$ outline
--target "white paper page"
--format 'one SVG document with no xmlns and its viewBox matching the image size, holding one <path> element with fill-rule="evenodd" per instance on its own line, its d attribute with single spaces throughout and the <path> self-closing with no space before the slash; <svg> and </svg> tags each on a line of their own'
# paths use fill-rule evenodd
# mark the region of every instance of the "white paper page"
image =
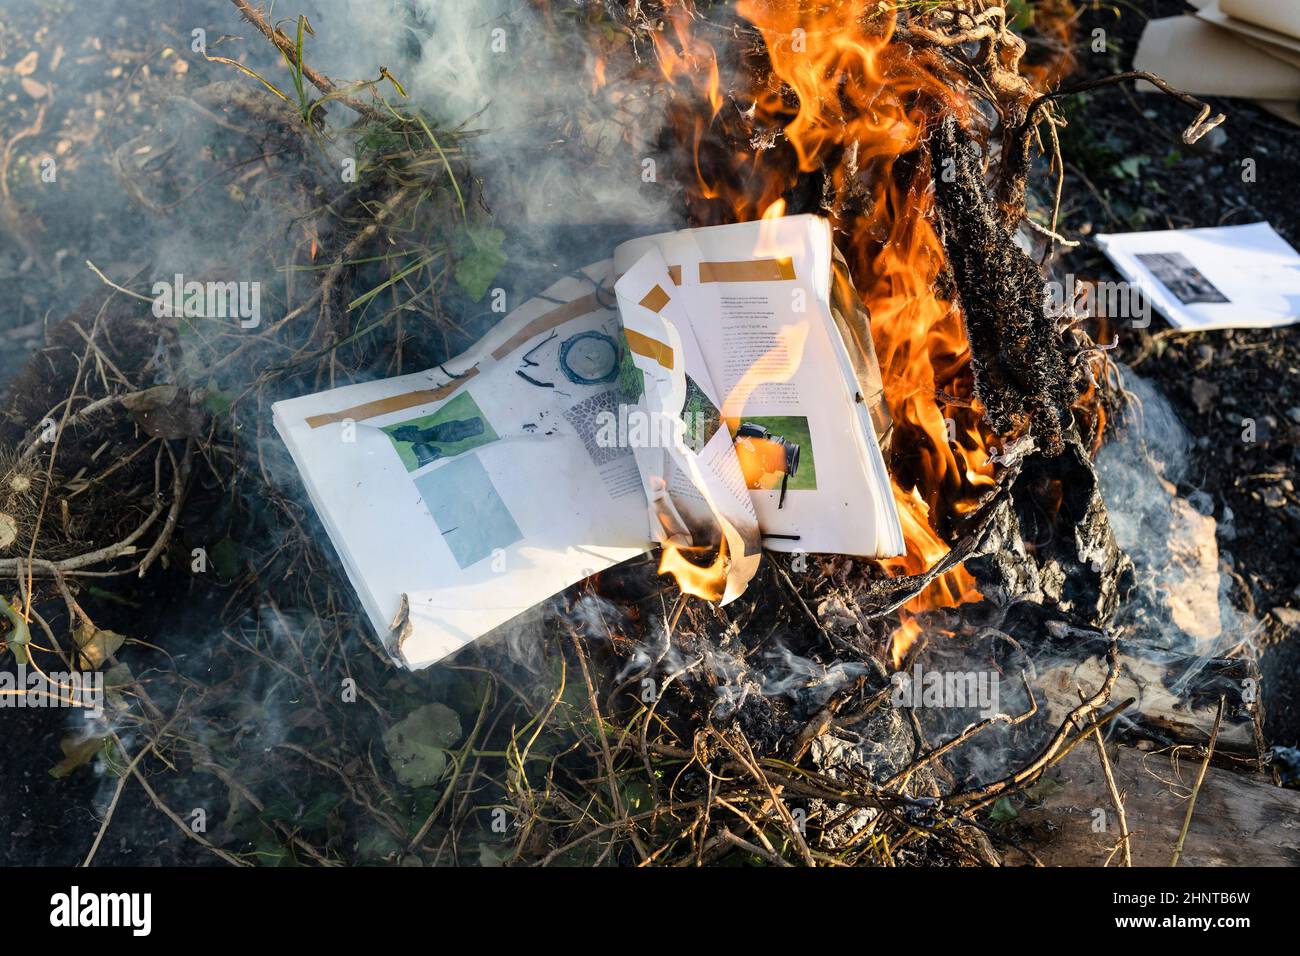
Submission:
<svg viewBox="0 0 1300 956">
<path fill-rule="evenodd" d="M 430 664 L 580 579 L 643 552 L 647 547 L 644 497 L 634 459 L 628 450 L 600 448 L 595 433 L 597 414 L 613 406 L 620 326 L 613 309 L 567 308 L 562 295 L 577 299 L 594 291 L 594 284 L 568 281 L 522 309 L 527 322 L 507 318 L 508 328 L 535 330 L 493 359 L 487 358 L 448 395 L 409 406 L 410 395 L 428 399 L 428 387 L 447 376 L 439 371 L 342 388 L 276 404 L 276 422 L 378 634 L 385 635 L 405 593 L 409 603 L 409 632 L 399 650 L 411 668 Z M 382 402 L 402 406 L 384 412 Z"/>
<path fill-rule="evenodd" d="M 1300 256 L 1266 223 L 1237 226 L 1107 235 L 1098 234 L 1098 243 L 1125 279 L 1136 284 L 1142 293 L 1175 327 L 1202 330 L 1283 326 L 1300 320 Z"/>
<path fill-rule="evenodd" d="M 628 368 L 623 377 L 622 399 L 633 406 L 642 428 L 625 433 L 636 454 L 649 503 L 652 537 L 664 543 L 711 548 L 726 539 L 729 568 L 720 598 L 724 604 L 740 595 L 758 568 L 762 550 L 757 519 L 734 448 L 720 410 L 721 398 L 702 356 L 688 317 L 677 300 L 680 295 L 658 250 L 651 247 L 615 284 L 626 339 Z"/>
<path fill-rule="evenodd" d="M 903 542 L 885 468 L 865 408 L 858 408 L 852 367 L 829 312 L 831 243 L 828 223 L 817 216 L 796 216 L 646 237 L 625 244 L 615 251 L 615 270 L 622 273 L 648 246 L 658 247 L 672 270 L 710 373 L 723 395 L 723 413 L 742 440 L 738 448 L 767 548 L 882 556 L 902 553 Z M 779 462 L 774 445 L 788 451 L 784 463 Z"/>
</svg>

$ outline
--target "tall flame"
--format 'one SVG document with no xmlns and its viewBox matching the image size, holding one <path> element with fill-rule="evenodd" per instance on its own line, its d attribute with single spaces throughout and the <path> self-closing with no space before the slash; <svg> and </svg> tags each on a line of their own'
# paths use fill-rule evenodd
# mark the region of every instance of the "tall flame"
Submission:
<svg viewBox="0 0 1300 956">
<path fill-rule="evenodd" d="M 946 255 L 932 222 L 933 190 L 925 139 L 932 124 L 944 110 L 969 120 L 972 112 L 961 78 L 943 72 L 938 61 L 893 40 L 896 14 L 891 6 L 870 0 L 741 0 L 736 9 L 761 36 L 767 62 L 750 57 L 735 73 L 736 102 L 724 108 L 719 93 L 719 55 L 694 30 L 696 15 L 683 3 L 669 11 L 673 28 L 654 40 L 660 68 L 674 86 L 670 116 L 676 136 L 691 151 L 695 185 L 686 192 L 692 218 L 701 225 L 783 215 L 788 196 L 819 196 L 871 317 L 872 334 L 895 427 L 890 471 L 907 547 L 905 556 L 881 562 L 888 574 L 921 574 L 951 550 L 945 538 L 994 483 L 989 434 L 973 396 L 969 346 L 958 305 L 939 286 Z M 897 666 L 920 631 L 914 615 L 924 610 L 979 599 L 974 580 L 960 565 L 942 575 L 903 609 L 891 652 Z"/>
</svg>

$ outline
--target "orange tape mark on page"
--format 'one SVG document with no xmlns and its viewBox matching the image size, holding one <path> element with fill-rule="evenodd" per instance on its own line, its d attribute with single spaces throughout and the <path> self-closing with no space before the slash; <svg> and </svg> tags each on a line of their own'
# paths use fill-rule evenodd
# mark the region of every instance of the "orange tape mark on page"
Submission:
<svg viewBox="0 0 1300 956">
<path fill-rule="evenodd" d="M 433 389 L 417 390 L 365 403 L 338 411 L 311 416 L 305 419 L 306 424 L 313 429 L 345 420 L 359 421 L 446 399 L 458 388 L 479 372 L 475 366 L 453 381 Z M 492 352 L 492 358 L 499 360 L 532 338 L 566 322 L 598 310 L 600 308 L 595 292 L 559 306 L 530 321 L 518 332 Z"/>
<path fill-rule="evenodd" d="M 375 400 L 338 411 L 311 416 L 305 419 L 306 424 L 313 429 L 329 424 L 348 420 L 359 421 L 442 400 L 450 395 L 459 387 L 478 373 L 476 366 L 457 379 L 437 388 L 413 391 Z"/>
<path fill-rule="evenodd" d="M 659 285 L 657 284 L 650 289 L 639 303 L 642 306 L 656 313 L 660 312 L 669 302 L 670 298 L 667 292 Z"/>
<path fill-rule="evenodd" d="M 631 351 L 639 355 L 649 358 L 664 367 L 671 370 L 674 366 L 674 353 L 668 345 L 636 331 L 624 328 L 624 332 Z"/>
<path fill-rule="evenodd" d="M 550 311 L 532 320 L 507 341 L 492 352 L 492 358 L 499 360 L 530 339 L 559 325 L 597 310 L 600 307 L 595 293 L 590 293 Z"/>
<path fill-rule="evenodd" d="M 787 281 L 796 279 L 792 258 L 781 258 L 719 262 L 699 262 L 699 281 L 703 283 L 764 281 Z"/>
</svg>

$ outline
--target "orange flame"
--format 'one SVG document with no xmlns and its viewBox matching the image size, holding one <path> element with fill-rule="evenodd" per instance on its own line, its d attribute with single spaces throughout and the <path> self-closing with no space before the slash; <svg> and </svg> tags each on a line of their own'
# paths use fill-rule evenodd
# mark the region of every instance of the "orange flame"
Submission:
<svg viewBox="0 0 1300 956">
<path fill-rule="evenodd" d="M 687 553 L 706 553 L 711 549 L 683 548 L 668 544 L 663 547 L 658 574 L 673 574 L 682 592 L 711 601 L 718 601 L 723 597 L 727 577 L 728 557 L 726 541 L 723 537 L 720 547 L 708 566 L 696 564 L 687 557 Z"/>
<path fill-rule="evenodd" d="M 1035 89 L 1044 91 L 1053 87 L 1076 66 L 1076 60 L 1073 50 L 1074 33 L 1081 11 L 1072 0 L 1039 0 L 1030 10 L 1032 26 L 1039 37 L 1040 55 L 1026 58 L 1022 70 Z"/>
<path fill-rule="evenodd" d="M 686 191 L 691 216 L 699 225 L 783 216 L 788 195 L 810 195 L 809 183 L 821 186 L 821 212 L 829 215 L 867 310 L 894 425 L 890 471 L 907 547 L 906 555 L 880 563 L 889 574 L 919 574 L 932 566 L 951 550 L 945 537 L 994 484 L 991 441 L 973 394 L 969 345 L 958 305 L 938 288 L 946 255 L 932 222 L 933 190 L 925 139 L 933 121 L 945 110 L 973 120 L 963 80 L 893 38 L 896 12 L 872 0 L 741 0 L 736 9 L 762 36 L 767 62 L 746 61 L 735 73 L 731 107 L 722 108 L 717 54 L 691 30 L 692 16 L 685 3 L 671 8 L 672 38 L 657 34 L 654 43 L 661 71 L 674 87 L 670 116 L 677 139 L 691 151 L 695 184 Z M 971 575 L 959 566 L 943 574 L 900 612 L 901 624 L 891 639 L 896 666 L 922 631 L 914 616 L 921 611 L 981 599 Z"/>
<path fill-rule="evenodd" d="M 800 366 L 808 332 L 806 326 L 794 324 L 782 327 L 777 337 L 777 343 L 754 362 L 737 381 L 723 401 L 723 413 L 744 405 L 755 389 L 764 384 L 787 381 Z M 682 548 L 670 542 L 664 543 L 659 572 L 674 574 L 683 592 L 711 600 L 719 600 L 725 592 L 729 566 L 724 538 L 716 558 L 707 566 L 699 565 L 685 557 L 682 552 L 708 553 L 708 548 Z M 748 439 L 736 446 L 747 487 L 773 487 L 771 483 L 763 485 L 761 478 L 771 470 L 758 460 L 758 443 Z M 767 253 L 776 254 L 780 251 L 771 240 L 760 236 L 758 245 Z M 726 418 L 727 425 L 733 434 L 740 423 L 738 418 Z M 774 479 L 779 484 L 779 474 Z"/>
</svg>

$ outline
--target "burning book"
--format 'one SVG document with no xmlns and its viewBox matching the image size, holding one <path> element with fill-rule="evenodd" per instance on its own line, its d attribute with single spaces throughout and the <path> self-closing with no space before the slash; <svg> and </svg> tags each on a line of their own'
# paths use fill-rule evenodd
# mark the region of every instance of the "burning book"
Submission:
<svg viewBox="0 0 1300 956">
<path fill-rule="evenodd" d="M 762 548 L 893 558 L 906 549 L 879 442 L 889 430 L 871 338 L 836 260 L 828 221 L 804 215 L 664 234 L 624 243 L 609 260 L 588 266 L 516 309 L 468 352 L 428 372 L 353 385 L 275 404 L 275 422 L 375 629 L 393 635 L 394 650 L 411 668 L 429 665 L 577 581 L 661 545 L 664 562 L 689 592 L 726 602 L 740 595 L 757 567 Z M 691 551 L 715 555 L 707 567 L 685 557 Z"/>
</svg>

